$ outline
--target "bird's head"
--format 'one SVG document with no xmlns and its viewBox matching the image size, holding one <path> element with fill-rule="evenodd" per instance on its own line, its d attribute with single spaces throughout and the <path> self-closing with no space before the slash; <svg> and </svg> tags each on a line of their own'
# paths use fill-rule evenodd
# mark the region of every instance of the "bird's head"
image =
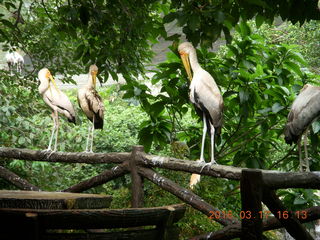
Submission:
<svg viewBox="0 0 320 240">
<path fill-rule="evenodd" d="M 189 80 L 192 81 L 192 75 L 189 58 L 189 55 L 191 51 L 194 51 L 194 49 L 193 45 L 189 42 L 183 42 L 185 43 L 181 43 L 178 48 L 178 51 L 182 60 L 184 66 L 186 70 Z"/>
<path fill-rule="evenodd" d="M 96 77 L 98 73 L 98 67 L 94 64 L 92 65 L 91 65 L 89 69 L 89 73 L 92 77 L 93 85 L 95 89 L 96 86 Z"/>
<path fill-rule="evenodd" d="M 58 91 L 58 89 L 54 79 L 50 72 L 47 68 L 45 68 L 41 69 L 38 73 L 38 77 L 40 81 L 40 82 L 45 81 L 43 80 L 50 82 L 50 80 L 53 84 L 56 90 Z"/>
</svg>

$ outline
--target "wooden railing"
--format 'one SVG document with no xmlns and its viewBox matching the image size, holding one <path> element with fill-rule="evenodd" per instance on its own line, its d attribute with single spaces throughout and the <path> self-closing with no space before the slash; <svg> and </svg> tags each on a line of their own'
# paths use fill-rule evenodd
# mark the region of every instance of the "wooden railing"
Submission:
<svg viewBox="0 0 320 240">
<path fill-rule="evenodd" d="M 224 214 L 224 212 L 206 202 L 199 196 L 195 194 L 190 190 L 182 187 L 153 170 L 153 168 L 163 168 L 177 171 L 181 171 L 221 178 L 236 180 L 240 181 L 241 189 L 242 211 L 243 215 L 241 222 L 232 216 L 223 218 L 211 218 L 225 227 L 220 230 L 193 237 L 192 239 L 232 239 L 237 237 L 248 240 L 255 239 L 263 239 L 263 232 L 269 230 L 285 227 L 288 232 L 296 239 L 313 239 L 301 223 L 309 222 L 320 218 L 320 206 L 300 210 L 301 215 L 287 210 L 275 193 L 275 189 L 295 188 L 320 189 L 320 172 L 298 173 L 248 169 L 219 165 L 208 167 L 198 162 L 167 157 L 162 157 L 145 153 L 142 146 L 134 146 L 131 153 L 72 153 L 37 151 L 25 149 L 4 148 L 0 147 L 0 157 L 8 161 L 15 159 L 34 161 L 99 164 L 104 163 L 114 163 L 118 165 L 95 176 L 61 191 L 67 192 L 81 192 L 127 174 L 131 173 L 132 187 L 131 207 L 143 207 L 143 180 L 147 179 L 167 191 L 171 193 L 186 203 L 209 217 L 214 213 Z M 0 165 L 0 176 L 20 189 L 37 191 L 41 190 Z M 267 218 L 263 217 L 262 201 L 274 215 Z"/>
</svg>

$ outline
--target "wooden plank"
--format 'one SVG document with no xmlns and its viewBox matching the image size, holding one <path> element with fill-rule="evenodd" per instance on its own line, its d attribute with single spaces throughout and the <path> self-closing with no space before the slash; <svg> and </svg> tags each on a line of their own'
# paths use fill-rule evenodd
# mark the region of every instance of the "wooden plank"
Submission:
<svg viewBox="0 0 320 240">
<path fill-rule="evenodd" d="M 305 228 L 299 221 L 296 217 L 295 214 L 292 214 L 291 211 L 287 211 L 287 210 L 283 204 L 276 195 L 274 191 L 265 188 L 263 192 L 263 201 L 269 209 L 274 215 L 281 223 L 286 229 L 289 233 L 290 235 L 296 239 L 312 240 L 313 238 L 310 234 Z"/>
<path fill-rule="evenodd" d="M 44 234 L 41 239 L 46 240 L 88 240 L 86 239 L 95 240 L 112 240 L 116 239 L 127 240 L 157 240 L 161 239 L 159 236 L 159 231 L 156 229 L 140 229 L 138 230 L 132 230 L 119 232 L 97 233 L 84 233 L 86 234 L 76 233 L 72 234 L 52 233 Z M 170 239 L 175 240 L 173 239 L 178 239 L 179 233 L 179 228 L 175 227 L 169 229 L 169 233 L 171 237 Z"/>
<path fill-rule="evenodd" d="M 20 191 L 0 190 L 0 208 L 17 208 L 40 209 L 87 209 L 108 208 L 112 200 L 112 197 L 108 195 L 92 194 L 67 193 L 63 192 L 52 192 Z"/>
<path fill-rule="evenodd" d="M 116 166 L 109 170 L 106 170 L 100 174 L 91 178 L 74 185 L 62 191 L 65 192 L 71 192 L 75 193 L 82 192 L 93 187 L 95 187 L 103 184 L 107 182 L 122 176 L 129 172 L 128 170 L 128 166 L 127 162 L 125 162 L 120 165 Z"/>
<path fill-rule="evenodd" d="M 241 193 L 242 211 L 240 212 L 242 233 L 241 240 L 262 240 L 262 203 L 261 205 L 262 197 L 262 189 L 263 185 L 262 178 L 262 174 L 260 170 L 248 169 L 244 169 L 242 172 L 240 184 Z"/>
<path fill-rule="evenodd" d="M 177 204 L 163 207 L 147 208 L 112 209 L 99 209 L 59 210 L 37 209 L 10 209 L 4 208 L 0 209 L 0 219 L 6 219 L 6 222 L 2 224 L 2 227 L 14 227 L 24 223 L 27 214 L 32 214 L 37 215 L 38 221 L 42 229 L 92 229 L 115 228 L 121 228 L 142 226 L 155 225 L 161 224 L 166 221 L 169 215 L 172 214 L 172 223 L 176 222 L 183 217 L 186 207 L 184 204 Z"/>
<path fill-rule="evenodd" d="M 150 169 L 145 168 L 141 167 L 138 167 L 138 172 L 146 178 L 155 184 L 167 191 L 171 193 L 180 199 L 206 215 L 211 217 L 211 211 L 219 212 L 223 215 L 221 211 L 206 202 L 201 198 L 195 194 L 191 191 L 182 187 L 170 180 Z M 218 218 L 213 219 L 224 226 L 235 223 L 238 223 L 238 220 L 234 218 Z"/>
<path fill-rule="evenodd" d="M 132 196 L 131 201 L 131 205 L 134 209 L 135 208 L 143 207 L 144 201 L 144 195 L 143 178 L 138 174 L 137 167 L 137 154 L 140 152 L 144 152 L 144 150 L 143 146 L 134 146 L 133 149 L 131 158 L 129 162 L 130 169 L 131 175 L 131 192 Z"/>
</svg>

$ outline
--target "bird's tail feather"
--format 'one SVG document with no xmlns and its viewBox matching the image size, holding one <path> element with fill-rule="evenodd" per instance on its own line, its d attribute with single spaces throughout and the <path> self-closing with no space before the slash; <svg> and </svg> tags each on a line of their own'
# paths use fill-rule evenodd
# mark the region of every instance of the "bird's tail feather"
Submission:
<svg viewBox="0 0 320 240">
<path fill-rule="evenodd" d="M 68 121 L 72 123 L 76 124 L 76 120 L 75 116 L 72 116 L 68 118 Z"/>
<path fill-rule="evenodd" d="M 193 189 L 195 185 L 199 182 L 200 182 L 200 179 L 201 175 L 197 174 L 192 174 L 190 179 L 190 183 L 189 185 L 191 189 Z"/>
</svg>

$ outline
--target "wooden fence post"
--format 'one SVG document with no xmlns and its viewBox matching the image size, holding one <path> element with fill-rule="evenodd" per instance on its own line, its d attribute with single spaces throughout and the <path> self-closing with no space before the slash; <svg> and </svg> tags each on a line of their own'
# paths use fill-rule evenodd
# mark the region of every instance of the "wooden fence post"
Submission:
<svg viewBox="0 0 320 240">
<path fill-rule="evenodd" d="M 262 210 L 262 205 L 261 200 L 262 202 L 263 187 L 262 172 L 259 170 L 247 169 L 242 171 L 240 183 L 241 195 L 242 206 L 242 210 L 240 213 L 240 217 L 242 220 L 241 225 L 242 233 L 241 240 L 262 240 L 262 217 L 263 219 Z"/>
<path fill-rule="evenodd" d="M 129 162 L 129 166 L 131 173 L 131 192 L 132 196 L 131 201 L 131 207 L 134 208 L 138 208 L 143 207 L 144 197 L 143 177 L 139 175 L 137 168 L 137 165 L 139 156 L 138 152 L 144 152 L 144 147 L 139 145 L 137 146 L 133 146 L 133 148 L 130 161 Z"/>
</svg>

